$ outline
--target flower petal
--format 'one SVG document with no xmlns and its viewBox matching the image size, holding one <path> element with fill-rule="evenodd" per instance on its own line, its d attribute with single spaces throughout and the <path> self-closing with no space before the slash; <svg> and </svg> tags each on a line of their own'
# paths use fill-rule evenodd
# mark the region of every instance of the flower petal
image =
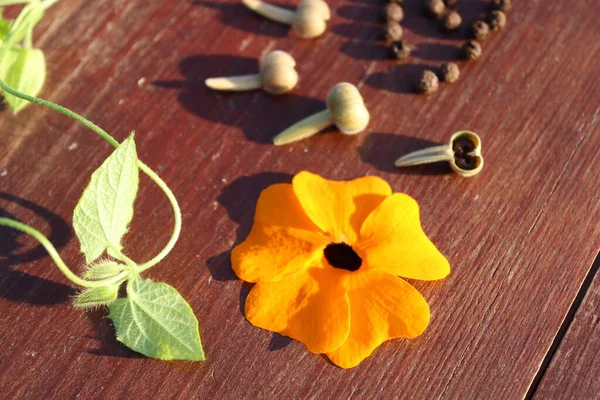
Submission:
<svg viewBox="0 0 600 400">
<path fill-rule="evenodd" d="M 327 244 L 327 240 L 318 227 L 311 222 L 304 212 L 295 195 L 291 184 L 275 184 L 264 190 L 259 197 L 252 229 L 247 239 L 233 249 L 231 255 L 232 268 L 240 279 L 250 282 L 271 281 L 276 281 L 288 275 L 308 268 L 313 257 L 320 256 L 320 252 L 315 255 L 313 251 Z"/>
<path fill-rule="evenodd" d="M 304 343 L 310 352 L 317 353 L 325 353 L 334 350 L 346 340 L 350 329 L 350 320 L 348 298 L 344 288 L 340 281 L 340 274 L 330 268 L 311 268 L 305 271 L 292 275 L 278 282 L 260 282 L 255 285 L 246 299 L 245 310 L 246 318 L 255 326 L 285 335 Z"/>
<path fill-rule="evenodd" d="M 330 181 L 309 172 L 303 171 L 294 176 L 292 184 L 296 195 L 306 214 L 318 227 L 331 235 L 331 240 L 335 242 L 345 242 L 352 245 L 357 238 L 364 220 L 385 198 L 391 195 L 391 188 L 385 181 L 377 177 L 364 177 L 349 181 Z"/>
<path fill-rule="evenodd" d="M 382 269 L 392 274 L 408 278 L 423 280 L 436 280 L 447 276 L 450 271 L 449 263 L 425 234 L 422 229 L 419 216 L 419 207 L 416 201 L 409 196 L 401 193 L 396 193 L 385 200 L 370 214 L 361 227 L 358 247 L 364 257 L 369 268 Z"/>
<path fill-rule="evenodd" d="M 346 341 L 334 351 L 327 354 L 331 361 L 342 368 L 351 368 L 357 365 L 372 353 L 376 347 L 388 339 L 401 337 L 413 338 L 421 334 L 427 326 L 430 318 L 430 312 L 428 304 L 418 291 L 402 279 L 382 271 L 372 270 L 353 274 L 347 283 L 351 314 L 350 318 L 351 322 L 350 332 Z"/>
</svg>

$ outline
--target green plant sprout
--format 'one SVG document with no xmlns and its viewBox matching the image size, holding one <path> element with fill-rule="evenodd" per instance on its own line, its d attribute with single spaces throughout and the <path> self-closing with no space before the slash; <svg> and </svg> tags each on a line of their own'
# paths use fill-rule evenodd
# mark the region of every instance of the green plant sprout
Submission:
<svg viewBox="0 0 600 400">
<path fill-rule="evenodd" d="M 128 347 L 149 357 L 165 360 L 204 360 L 197 319 L 189 305 L 176 289 L 164 283 L 159 283 L 140 277 L 141 273 L 163 260 L 173 248 L 179 237 L 181 229 L 181 211 L 173 193 L 161 178 L 137 158 L 133 133 L 120 144 L 104 130 L 81 116 L 59 105 L 19 92 L 0 80 L 0 89 L 18 98 L 50 108 L 80 122 L 115 147 L 114 151 L 92 175 L 91 179 L 74 210 L 73 225 L 88 267 L 82 278 L 69 269 L 52 244 L 44 235 L 32 227 L 8 218 L 0 218 L 0 224 L 22 231 L 36 238 L 47 251 L 62 273 L 73 283 L 85 288 L 74 300 L 74 307 L 89 308 L 108 305 L 110 318 L 115 326 L 117 339 Z M 174 217 L 174 227 L 171 237 L 165 247 L 154 257 L 146 262 L 138 264 L 124 254 L 121 241 L 127 230 L 134 213 L 134 204 L 139 182 L 139 170 L 143 171 L 164 193 L 172 206 Z M 119 289 L 122 284 L 126 285 L 125 297 L 118 298 Z"/>
<path fill-rule="evenodd" d="M 4 81 L 10 86 L 15 88 L 19 91 L 35 96 L 41 91 L 46 77 L 46 65 L 44 53 L 41 49 L 33 48 L 33 30 L 44 14 L 46 9 L 60 0 L 0 0 L 0 79 Z M 16 4 L 26 4 L 14 21 L 7 20 L 2 17 L 2 7 Z M 29 102 L 23 99 L 5 94 L 5 99 L 15 114 L 24 108 Z"/>
</svg>

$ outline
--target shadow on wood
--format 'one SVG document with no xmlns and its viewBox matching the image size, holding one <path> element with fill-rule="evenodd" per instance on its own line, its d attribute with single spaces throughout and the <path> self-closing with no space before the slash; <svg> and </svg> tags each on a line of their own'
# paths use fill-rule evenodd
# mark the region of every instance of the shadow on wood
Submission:
<svg viewBox="0 0 600 400">
<path fill-rule="evenodd" d="M 223 189 L 217 200 L 226 210 L 230 219 L 238 224 L 234 246 L 235 247 L 247 237 L 250 231 L 257 201 L 261 191 L 275 183 L 284 183 L 291 182 L 292 176 L 284 173 L 277 173 L 267 172 L 249 176 L 244 176 L 235 180 L 225 187 Z M 210 257 L 206 262 L 206 265 L 214 279 L 218 281 L 225 281 L 238 279 L 231 267 L 230 256 L 231 250 Z M 240 311 L 243 313 L 243 307 Z"/>
<path fill-rule="evenodd" d="M 209 121 L 236 127 L 242 130 L 246 138 L 251 141 L 263 144 L 270 144 L 274 136 L 297 121 L 326 108 L 324 101 L 290 93 L 277 96 L 271 95 L 261 90 L 242 92 L 227 92 L 215 91 L 206 87 L 204 80 L 210 77 L 231 76 L 258 73 L 259 69 L 258 60 L 252 58 L 222 55 L 199 55 L 185 58 L 179 62 L 179 69 L 186 79 L 179 81 L 157 81 L 152 84 L 159 87 L 181 90 L 177 100 L 189 112 L 201 118 Z M 275 121 L 271 118 L 265 118 L 265 110 L 272 110 L 280 116 Z"/>
<path fill-rule="evenodd" d="M 261 35 L 280 38 L 287 36 L 291 27 L 271 21 L 251 11 L 240 2 L 236 4 L 230 4 L 211 1 L 192 0 L 192 4 L 201 6 L 219 11 L 219 20 L 225 25 L 234 27 L 243 31 L 257 35 Z"/>
<path fill-rule="evenodd" d="M 375 132 L 368 135 L 358 150 L 362 161 L 373 166 L 381 171 L 412 175 L 431 175 L 448 174 L 452 172 L 448 164 L 443 162 L 404 168 L 398 168 L 394 166 L 395 160 L 403 155 L 413 151 L 433 146 L 440 144 L 427 140 L 404 135 L 379 133 Z"/>
<path fill-rule="evenodd" d="M 11 228 L 0 226 L 0 297 L 12 301 L 38 305 L 52 305 L 66 301 L 75 293 L 75 289 L 67 285 L 54 282 L 14 269 L 15 266 L 47 257 L 47 252 L 41 244 L 31 249 L 18 253 L 22 246 L 19 242 L 19 238 L 26 236 L 26 234 Z M 16 204 L 36 214 L 44 219 L 51 228 L 51 232 L 48 238 L 57 249 L 64 247 L 72 237 L 71 227 L 59 216 L 45 208 L 23 199 L 0 191 L 0 199 Z M 16 219 L 13 215 L 0 208 L 0 216 L 7 218 Z"/>
</svg>

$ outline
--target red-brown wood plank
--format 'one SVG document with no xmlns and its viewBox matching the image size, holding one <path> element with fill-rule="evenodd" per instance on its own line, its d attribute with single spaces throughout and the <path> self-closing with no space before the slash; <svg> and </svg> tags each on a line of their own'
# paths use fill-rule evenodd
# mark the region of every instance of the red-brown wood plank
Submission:
<svg viewBox="0 0 600 400">
<path fill-rule="evenodd" d="M 600 266 L 600 257 L 598 257 L 588 276 L 593 279 L 590 285 L 584 282 L 582 303 L 578 304 L 573 318 L 564 322 L 569 324 L 566 333 L 553 354 L 549 365 L 535 391 L 535 398 L 540 399 L 593 399 L 598 397 L 600 392 L 600 381 L 598 377 L 600 373 L 600 334 L 599 330 L 600 316 L 598 312 L 600 301 L 600 276 L 597 271 Z"/>
<path fill-rule="evenodd" d="M 238 1 L 148 2 L 137 0 L 81 2 L 63 0 L 50 10 L 35 39 L 46 52 L 49 72 L 42 96 L 80 112 L 122 140 L 134 129 L 140 158 L 157 170 L 179 198 L 183 212 L 183 236 L 167 259 L 147 274 L 171 284 L 189 301 L 199 319 L 207 359 L 204 363 L 163 362 L 142 358 L 119 345 L 103 312 L 84 314 L 71 308 L 68 299 L 75 292 L 32 239 L 0 229 L 0 352 L 0 391 L 6 398 L 105 398 L 130 396 L 168 398 L 283 398 L 288 397 L 517 398 L 525 396 L 600 248 L 599 123 L 600 102 L 598 25 L 600 11 L 594 1 L 516 1 L 506 29 L 484 42 L 484 56 L 477 62 L 461 63 L 462 80 L 427 97 L 411 94 L 408 79 L 428 64 L 436 65 L 456 56 L 460 35 L 443 39 L 436 26 L 417 12 L 417 2 L 407 0 L 406 37 L 419 48 L 405 65 L 386 60 L 386 49 L 378 42 L 380 2 L 331 0 L 332 18 L 328 32 L 318 40 L 299 40 L 285 27 L 265 21 L 245 10 Z M 407 192 L 421 203 L 423 228 L 452 263 L 452 274 L 442 282 L 414 282 L 432 306 L 431 326 L 419 339 L 389 341 L 358 367 L 344 372 L 321 356 L 308 353 L 301 344 L 252 327 L 239 311 L 248 286 L 234 278 L 227 252 L 248 233 L 258 192 L 269 184 L 290 180 L 293 174 L 305 168 L 334 180 L 375 174 L 389 181 L 395 191 Z M 70 226 L 73 209 L 92 172 L 110 152 L 110 147 L 84 128 L 55 113 L 31 106 L 16 117 L 4 112 L 0 117 L 0 212 L 15 216 L 48 234 L 70 266 L 84 263 Z M 331 131 L 294 145 L 274 148 L 269 139 L 296 120 L 321 109 L 329 87 L 342 80 L 357 83 L 373 116 L 368 131 L 352 138 Z M 257 67 L 255 59 L 275 47 L 293 53 L 302 82 L 292 95 L 273 97 L 260 92 L 225 95 L 209 91 L 202 85 L 205 77 L 249 72 Z M 450 173 L 445 165 L 396 171 L 392 160 L 408 151 L 445 140 L 460 128 L 478 132 L 482 138 L 486 165 L 481 175 L 467 180 Z M 141 262 L 157 253 L 168 239 L 172 221 L 167 201 L 148 179 L 142 179 L 131 232 L 125 240 L 130 257 Z M 485 3 L 463 1 L 465 16 L 482 9 Z"/>
</svg>

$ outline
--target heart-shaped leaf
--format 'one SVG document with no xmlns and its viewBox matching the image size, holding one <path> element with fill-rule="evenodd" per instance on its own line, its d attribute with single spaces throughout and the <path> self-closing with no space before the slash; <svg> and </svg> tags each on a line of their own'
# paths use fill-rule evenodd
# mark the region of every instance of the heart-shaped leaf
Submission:
<svg viewBox="0 0 600 400">
<path fill-rule="evenodd" d="M 150 357 L 165 360 L 182 360 L 201 361 L 205 359 L 199 335 L 198 322 L 189 305 L 181 295 L 172 287 L 164 283 L 156 283 L 148 279 L 137 278 L 129 284 L 127 291 L 128 297 L 119 299 L 110 305 L 109 318 L 113 321 L 116 331 L 117 339 L 133 350 Z"/>
<path fill-rule="evenodd" d="M 86 261 L 89 265 L 95 260 L 110 246 L 120 251 L 122 237 L 127 232 L 128 226 L 133 216 L 133 207 L 139 183 L 139 172 L 137 164 L 137 156 L 133 134 L 121 143 L 117 148 L 92 175 L 91 180 L 74 210 L 73 225 L 80 242 L 82 251 L 86 257 Z"/>
</svg>

